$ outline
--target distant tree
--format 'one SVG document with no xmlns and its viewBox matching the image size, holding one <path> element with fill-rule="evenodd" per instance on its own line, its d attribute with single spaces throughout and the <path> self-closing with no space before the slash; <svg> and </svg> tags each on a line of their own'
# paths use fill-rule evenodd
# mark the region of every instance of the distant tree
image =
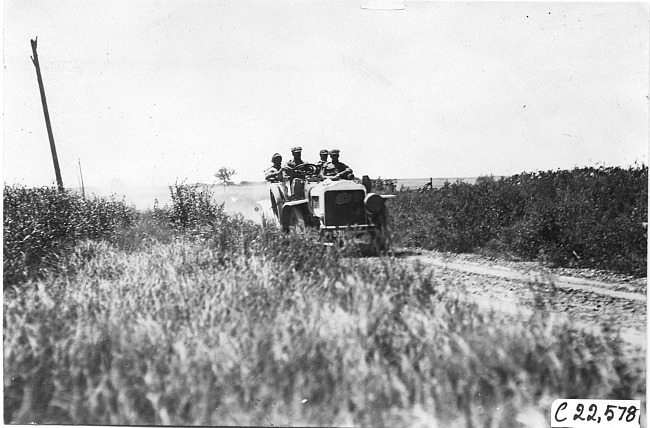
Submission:
<svg viewBox="0 0 650 428">
<path fill-rule="evenodd" d="M 232 176 L 236 175 L 236 171 L 234 169 L 230 169 L 226 167 L 220 167 L 215 176 L 224 187 L 224 193 L 225 191 L 225 187 L 228 185 L 233 184 L 231 180 Z"/>
</svg>

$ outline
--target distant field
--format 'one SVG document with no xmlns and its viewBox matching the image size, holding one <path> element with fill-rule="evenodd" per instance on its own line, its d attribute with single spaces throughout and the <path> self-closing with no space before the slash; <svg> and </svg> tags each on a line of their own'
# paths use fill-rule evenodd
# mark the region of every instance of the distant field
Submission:
<svg viewBox="0 0 650 428">
<path fill-rule="evenodd" d="M 239 212 L 246 217 L 251 219 L 257 213 L 253 210 L 258 204 L 257 202 L 267 197 L 267 188 L 265 183 L 254 183 L 249 185 L 235 185 L 227 186 L 224 191 L 224 187 L 215 184 L 214 189 L 215 202 L 224 203 L 226 210 L 232 213 Z M 133 205 L 140 210 L 152 209 L 157 200 L 158 206 L 162 207 L 171 203 L 171 197 L 169 186 L 140 186 L 120 189 L 100 188 L 86 188 L 86 195 L 95 195 L 105 197 L 114 196 L 119 199 L 123 198 L 127 204 Z M 79 189 L 72 189 L 79 192 Z"/>
<path fill-rule="evenodd" d="M 230 213 L 238 212 L 250 219 L 256 220 L 260 218 L 260 211 L 255 211 L 255 207 L 260 208 L 259 201 L 268 199 L 266 182 L 256 182 L 244 185 L 235 185 L 227 186 L 225 190 L 220 185 L 215 185 L 215 200 L 219 203 L 225 203 L 225 209 Z M 85 191 L 87 195 L 95 195 L 105 197 L 109 197 L 113 195 L 118 199 L 124 198 L 127 204 L 133 205 L 140 210 L 152 209 L 157 199 L 159 207 L 169 204 L 171 200 L 169 186 L 135 186 L 117 189 L 104 187 L 88 187 Z M 398 189 L 402 187 L 419 188 L 429 182 L 431 178 L 409 178 L 407 179 L 396 179 Z M 458 180 L 472 184 L 476 181 L 476 177 L 460 177 L 456 178 L 433 178 L 433 188 L 441 188 L 445 182 L 454 183 Z M 80 193 L 80 188 L 70 189 Z"/>
</svg>

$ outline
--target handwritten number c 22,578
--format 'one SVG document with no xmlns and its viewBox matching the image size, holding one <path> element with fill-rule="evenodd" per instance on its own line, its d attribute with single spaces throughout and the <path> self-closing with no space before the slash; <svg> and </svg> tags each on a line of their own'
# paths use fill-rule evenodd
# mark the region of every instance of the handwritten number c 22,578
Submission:
<svg viewBox="0 0 650 428">
<path fill-rule="evenodd" d="M 609 425 L 608 423 L 618 423 L 616 427 L 638 427 L 638 413 L 639 409 L 638 402 L 633 400 L 581 400 L 573 399 L 571 400 L 556 400 L 553 405 L 554 411 L 551 416 L 553 420 L 552 426 L 564 426 L 558 424 L 572 420 L 581 427 L 596 427 L 603 423 Z"/>
</svg>

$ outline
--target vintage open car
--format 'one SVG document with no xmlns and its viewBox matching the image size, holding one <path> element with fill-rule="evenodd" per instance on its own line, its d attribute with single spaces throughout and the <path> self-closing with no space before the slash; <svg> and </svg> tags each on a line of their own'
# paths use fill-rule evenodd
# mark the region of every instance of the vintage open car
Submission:
<svg viewBox="0 0 650 428">
<path fill-rule="evenodd" d="M 389 251 L 391 243 L 391 234 L 386 200 L 394 197 L 394 195 L 382 195 L 371 192 L 370 180 L 366 176 L 362 182 L 356 179 L 348 180 L 323 177 L 319 174 L 319 166 L 312 164 L 301 164 L 290 172 L 293 179 L 268 183 L 271 205 L 275 218 L 284 231 L 296 230 L 301 231 L 311 228 L 319 231 L 320 236 L 327 238 L 340 236 L 344 234 L 356 237 L 369 236 L 375 249 L 380 252 Z"/>
</svg>

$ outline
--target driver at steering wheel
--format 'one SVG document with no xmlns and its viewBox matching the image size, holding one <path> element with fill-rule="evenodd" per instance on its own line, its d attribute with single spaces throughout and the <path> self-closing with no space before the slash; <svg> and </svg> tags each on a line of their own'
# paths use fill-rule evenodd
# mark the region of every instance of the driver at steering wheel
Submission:
<svg viewBox="0 0 650 428">
<path fill-rule="evenodd" d="M 291 150 L 293 157 L 293 159 L 289 160 L 286 164 L 286 166 L 294 170 L 296 166 L 306 163 L 301 158 L 301 156 L 302 148 L 298 146 L 299 147 L 293 147 Z"/>
<path fill-rule="evenodd" d="M 304 181 L 305 175 L 303 171 L 296 170 L 298 166 L 305 164 L 305 161 L 301 159 L 302 148 L 299 146 L 291 148 L 293 158 L 286 163 L 285 167 L 289 180 L 289 187 L 291 190 L 291 194 L 293 198 L 300 198 L 304 197 Z"/>
</svg>

